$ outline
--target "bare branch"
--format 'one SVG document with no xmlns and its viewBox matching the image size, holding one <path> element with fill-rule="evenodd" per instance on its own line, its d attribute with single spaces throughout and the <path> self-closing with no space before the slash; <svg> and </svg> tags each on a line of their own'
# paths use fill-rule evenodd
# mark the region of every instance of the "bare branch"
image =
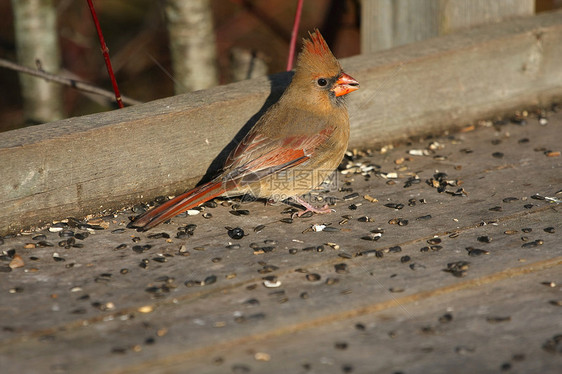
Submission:
<svg viewBox="0 0 562 374">
<path fill-rule="evenodd" d="M 20 65 L 4 59 L 0 59 L 0 66 L 9 69 L 19 72 L 42 78 L 46 80 L 69 86 L 83 92 L 95 94 L 102 96 L 113 102 L 115 101 L 115 95 L 112 91 L 105 90 L 87 83 L 81 82 L 70 78 L 62 77 L 58 75 L 48 73 L 44 71 L 35 69 Z M 128 105 L 134 105 L 141 104 L 142 102 L 123 96 L 121 96 L 123 102 Z"/>
</svg>

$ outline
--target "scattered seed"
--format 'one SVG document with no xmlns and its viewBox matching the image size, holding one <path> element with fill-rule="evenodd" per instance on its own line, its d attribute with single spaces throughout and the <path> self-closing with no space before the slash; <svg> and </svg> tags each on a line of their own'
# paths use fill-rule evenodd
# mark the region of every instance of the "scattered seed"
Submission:
<svg viewBox="0 0 562 374">
<path fill-rule="evenodd" d="M 494 152 L 492 155 L 493 157 L 498 158 L 503 158 L 504 156 L 505 155 L 501 152 Z"/>
<path fill-rule="evenodd" d="M 209 275 L 211 276 L 207 276 L 201 284 L 203 286 L 212 284 L 216 282 L 217 280 L 217 276 L 213 275 Z"/>
<path fill-rule="evenodd" d="M 492 238 L 488 236 L 480 236 L 476 239 L 480 242 L 485 243 L 490 243 L 492 240 Z"/>
<path fill-rule="evenodd" d="M 233 239 L 238 240 L 243 238 L 245 233 L 244 234 L 244 230 L 238 227 L 227 230 L 229 231 L 228 232 L 228 236 Z"/>
<path fill-rule="evenodd" d="M 500 212 L 504 211 L 503 210 L 501 206 L 495 206 L 491 208 L 488 209 L 491 211 Z"/>
<path fill-rule="evenodd" d="M 382 233 L 368 233 L 370 234 L 361 237 L 362 240 L 375 241 L 379 240 L 382 236 Z"/>
<path fill-rule="evenodd" d="M 363 198 L 368 201 L 372 203 L 374 203 L 378 202 L 378 199 L 375 198 L 370 196 L 371 195 L 364 195 Z"/>
<path fill-rule="evenodd" d="M 404 204 L 400 203 L 388 203 L 383 205 L 386 207 L 391 208 L 398 210 L 404 208 Z"/>
<path fill-rule="evenodd" d="M 340 350 L 344 350 L 348 348 L 348 343 L 344 342 L 336 342 L 334 346 L 336 350 L 337 349 Z"/>
<path fill-rule="evenodd" d="M 132 250 L 137 253 L 142 253 L 148 250 L 152 247 L 152 246 L 148 244 L 146 245 L 136 245 L 132 247 Z"/>
<path fill-rule="evenodd" d="M 20 268 L 24 266 L 25 266 L 25 264 L 22 257 L 18 254 L 15 254 L 9 264 L 9 266 L 11 269 Z"/>
<path fill-rule="evenodd" d="M 548 233 L 552 233 L 551 234 L 555 233 L 555 228 L 553 227 L 548 227 L 546 228 L 545 228 L 542 230 Z"/>
<path fill-rule="evenodd" d="M 475 248 L 471 247 L 468 247 L 464 249 L 466 249 L 468 253 L 468 255 L 474 257 L 482 255 L 486 255 L 490 253 L 489 251 Z"/>
<path fill-rule="evenodd" d="M 58 253 L 54 252 L 56 253 L 53 253 L 53 260 L 57 262 L 62 262 L 67 261 L 64 258 L 60 257 Z"/>
<path fill-rule="evenodd" d="M 74 231 L 68 229 L 64 229 L 59 232 L 59 237 L 64 238 L 70 238 L 74 236 Z"/>
<path fill-rule="evenodd" d="M 250 215 L 250 211 L 245 209 L 236 209 L 238 210 L 234 210 L 238 213 L 234 215 L 242 216 L 245 216 Z M 233 211 L 230 211 L 230 213 L 234 214 Z"/>
<path fill-rule="evenodd" d="M 219 205 L 214 200 L 210 200 L 200 205 L 203 207 L 211 208 L 215 208 Z"/>
<path fill-rule="evenodd" d="M 426 267 L 422 264 L 417 263 L 413 263 L 409 265 L 410 269 L 415 271 L 416 270 L 421 269 L 425 269 Z"/>
<path fill-rule="evenodd" d="M 399 218 L 394 218 L 388 221 L 389 224 L 396 224 L 400 226 L 405 226 L 408 224 L 408 220 L 407 219 Z"/>
<path fill-rule="evenodd" d="M 341 263 L 334 265 L 336 273 L 341 274 L 349 272 L 348 267 L 348 265 L 344 263 Z"/>
<path fill-rule="evenodd" d="M 532 232 L 532 228 L 522 228 L 521 230 L 523 231 L 521 232 L 528 233 Z"/>
<path fill-rule="evenodd" d="M 265 227 L 265 225 L 261 224 L 259 225 L 254 228 L 254 232 L 258 233 L 262 231 Z"/>
<path fill-rule="evenodd" d="M 90 234 L 88 232 L 85 232 L 81 233 L 76 233 L 74 236 L 76 239 L 83 240 L 87 238 Z"/>
<path fill-rule="evenodd" d="M 544 244 L 544 241 L 539 239 L 532 242 L 524 243 L 522 246 L 522 248 L 532 248 L 537 247 L 540 245 Z"/>
<path fill-rule="evenodd" d="M 455 353 L 462 355 L 464 355 L 471 354 L 475 352 L 475 348 L 474 347 L 464 346 L 456 346 L 455 349 Z"/>
<path fill-rule="evenodd" d="M 346 201 L 352 200 L 358 197 L 359 197 L 359 193 L 355 192 L 353 193 L 345 196 L 342 198 Z"/>
<path fill-rule="evenodd" d="M 507 322 L 511 321 L 511 317 L 509 316 L 490 316 L 486 318 L 486 321 L 489 323 L 498 323 Z"/>
<path fill-rule="evenodd" d="M 411 260 L 410 256 L 406 255 L 407 256 L 403 256 L 400 258 L 400 262 L 402 263 L 406 263 L 410 261 Z"/>
<path fill-rule="evenodd" d="M 170 237 L 170 235 L 164 232 L 160 232 L 162 233 L 157 233 L 148 235 L 147 237 L 150 239 L 171 238 Z"/>
<path fill-rule="evenodd" d="M 393 287 L 389 288 L 389 291 L 393 293 L 400 293 L 405 291 L 405 289 L 400 287 Z"/>
<path fill-rule="evenodd" d="M 438 321 L 441 323 L 448 323 L 452 321 L 453 319 L 453 318 L 452 314 L 448 313 L 447 313 L 439 317 Z"/>
<path fill-rule="evenodd" d="M 429 214 L 427 215 L 421 216 L 416 218 L 416 220 L 427 220 L 432 218 L 433 217 Z"/>
<path fill-rule="evenodd" d="M 505 203 L 509 203 L 520 200 L 516 197 L 508 197 L 501 200 Z"/>
<path fill-rule="evenodd" d="M 324 230 L 326 227 L 326 225 L 314 225 L 311 227 L 312 231 L 316 232 L 320 232 Z"/>
<path fill-rule="evenodd" d="M 328 227 L 325 227 L 323 231 L 328 232 L 336 232 L 340 231 L 340 229 L 336 227 L 330 226 L 326 226 Z"/>
<path fill-rule="evenodd" d="M 263 274 L 271 273 L 272 272 L 279 269 L 280 268 L 274 265 L 266 264 L 260 269 L 258 269 L 258 273 Z"/>
<path fill-rule="evenodd" d="M 515 230 L 508 230 L 504 231 L 504 234 L 509 235 L 513 235 L 517 233 L 519 231 Z"/>
<path fill-rule="evenodd" d="M 466 274 L 467 269 L 468 271 L 469 265 L 471 263 L 464 261 L 458 261 L 456 262 L 448 263 L 446 269 L 443 269 L 443 271 L 448 272 L 455 276 L 456 277 L 464 277 Z"/>
<path fill-rule="evenodd" d="M 284 218 L 280 220 L 280 221 L 284 223 L 291 224 L 293 223 L 293 218 Z"/>
<path fill-rule="evenodd" d="M 264 278 L 263 285 L 268 288 L 277 288 L 281 286 L 282 284 L 283 283 L 279 280 L 278 280 L 276 276 L 269 276 Z"/>
<path fill-rule="evenodd" d="M 313 282 L 318 281 L 322 278 L 321 277 L 319 274 L 315 273 L 309 273 L 311 274 L 307 274 L 306 277 L 307 280 Z"/>
<path fill-rule="evenodd" d="M 428 240 L 427 241 L 428 244 L 432 245 L 436 245 L 441 243 L 443 241 L 439 238 L 437 237 L 433 237 L 435 238 L 432 238 Z"/>
<path fill-rule="evenodd" d="M 544 350 L 549 353 L 556 354 L 562 354 L 562 334 L 559 334 L 555 335 L 546 341 L 542 346 L 543 350 Z"/>
</svg>

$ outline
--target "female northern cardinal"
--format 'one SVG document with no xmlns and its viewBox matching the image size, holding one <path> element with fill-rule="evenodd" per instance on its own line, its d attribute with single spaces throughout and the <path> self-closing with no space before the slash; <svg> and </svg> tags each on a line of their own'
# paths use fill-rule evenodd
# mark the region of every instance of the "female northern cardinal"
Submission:
<svg viewBox="0 0 562 374">
<path fill-rule="evenodd" d="M 298 198 L 319 185 L 339 165 L 347 148 L 350 130 L 348 115 L 343 96 L 359 88 L 358 82 L 343 72 L 339 63 L 333 55 L 319 31 L 315 30 L 305 42 L 298 59 L 295 73 L 291 83 L 277 103 L 271 106 L 228 157 L 220 175 L 210 182 L 199 186 L 137 217 L 129 226 L 145 231 L 177 215 L 216 197 L 226 194 L 232 195 L 252 192 L 255 197 L 278 200 L 293 199 L 307 209 L 303 212 L 327 213 L 331 211 L 326 206 L 319 210 Z"/>
</svg>

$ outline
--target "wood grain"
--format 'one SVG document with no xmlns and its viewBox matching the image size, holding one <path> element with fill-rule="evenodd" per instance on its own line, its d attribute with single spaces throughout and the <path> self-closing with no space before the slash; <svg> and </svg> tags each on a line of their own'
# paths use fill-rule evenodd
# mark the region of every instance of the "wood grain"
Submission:
<svg viewBox="0 0 562 374">
<path fill-rule="evenodd" d="M 355 162 L 380 166 L 380 173 L 339 175 L 331 191 L 321 194 L 337 200 L 332 214 L 295 219 L 292 224 L 281 223 L 286 205 L 265 205 L 259 202 L 239 203 L 250 215 L 232 216 L 230 207 L 205 208 L 214 216 L 207 220 L 201 215 L 178 217 L 152 231 L 139 233 L 125 228 L 130 210 L 102 220 L 108 227 L 74 241 L 82 247 L 60 247 L 60 234 L 46 230 L 7 238 L 0 248 L 13 249 L 23 260 L 25 266 L 8 270 L 9 255 L 0 257 L 0 316 L 0 365 L 7 373 L 82 372 L 85 366 L 91 373 L 218 373 L 239 372 L 262 373 L 350 372 L 341 368 L 350 364 L 354 372 L 459 373 L 499 372 L 504 363 L 512 364 L 514 373 L 558 373 L 562 355 L 543 349 L 544 343 L 561 333 L 561 251 L 560 193 L 562 157 L 548 157 L 541 149 L 558 150 L 562 113 L 549 112 L 546 126 L 530 115 L 526 125 L 505 123 L 432 139 L 441 146 L 434 155 L 408 156 L 409 149 L 426 149 L 430 141 L 424 140 L 363 156 Z M 454 184 L 445 190 L 465 189 L 462 197 L 439 191 L 427 181 L 439 170 Z M 466 272 L 457 276 L 443 270 L 456 261 L 468 262 Z M 247 235 L 237 241 L 228 236 L 226 226 L 242 228 Z M 190 223 L 197 225 L 193 236 L 178 238 L 176 232 Z M 384 231 L 379 241 L 361 239 L 377 227 Z M 275 276 L 279 287 L 267 287 L 263 278 Z M 315 232 L 309 228 L 322 223 L 334 230 Z M 403 227 L 389 222 L 398 216 L 410 221 Z M 340 191 L 339 187 L 352 188 L 359 196 L 346 199 L 351 191 Z M 399 175 L 391 181 L 381 176 L 394 170 Z M 414 173 L 421 183 L 404 186 Z M 253 251 L 255 246 L 272 246 L 268 252 Z M 403 209 L 387 207 L 387 203 L 403 203 Z M 362 197 L 368 193 L 379 200 L 372 203 Z M 205 285 L 195 282 L 215 277 Z M 345 224 L 340 224 L 344 215 L 351 216 Z M 88 231 L 74 228 L 75 234 Z M 468 249 L 482 251 L 477 256 Z M 252 228 L 265 225 L 259 232 Z"/>
</svg>

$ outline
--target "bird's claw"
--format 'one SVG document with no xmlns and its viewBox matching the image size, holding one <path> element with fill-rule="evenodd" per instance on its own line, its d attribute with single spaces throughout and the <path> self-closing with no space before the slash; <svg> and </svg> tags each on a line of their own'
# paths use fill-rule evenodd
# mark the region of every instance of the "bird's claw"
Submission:
<svg viewBox="0 0 562 374">
<path fill-rule="evenodd" d="M 330 208 L 328 204 L 325 205 L 321 208 L 317 208 L 309 204 L 302 201 L 298 202 L 306 209 L 304 210 L 299 212 L 295 212 L 292 214 L 292 218 L 297 217 L 301 217 L 307 213 L 326 214 L 330 213 L 335 212 L 335 210 L 331 208 Z"/>
</svg>

